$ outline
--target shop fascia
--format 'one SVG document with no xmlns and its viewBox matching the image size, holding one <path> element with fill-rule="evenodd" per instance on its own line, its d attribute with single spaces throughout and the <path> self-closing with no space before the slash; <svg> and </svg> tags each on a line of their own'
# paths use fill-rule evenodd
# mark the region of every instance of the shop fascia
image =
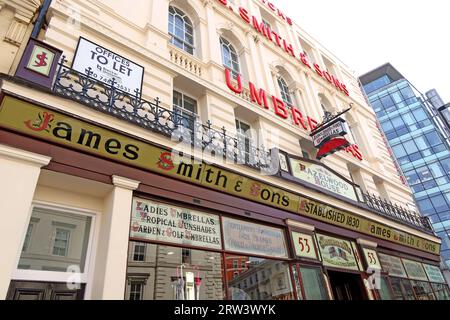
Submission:
<svg viewBox="0 0 450 320">
<path fill-rule="evenodd" d="M 280 119 L 287 120 L 290 116 L 295 126 L 302 128 L 306 131 L 312 132 L 318 128 L 319 122 L 308 116 L 305 117 L 299 109 L 293 106 L 287 107 L 285 103 L 280 99 L 273 95 L 269 98 L 265 90 L 257 88 L 252 82 L 249 82 L 249 87 L 251 102 L 267 110 L 270 110 L 269 101 L 270 100 L 275 113 Z M 233 92 L 240 95 L 243 91 L 242 79 L 240 75 L 237 76 L 237 84 L 234 83 L 230 70 L 226 68 L 225 73 L 226 83 L 228 88 Z M 354 144 L 346 148 L 345 151 L 361 161 L 364 159 L 358 145 Z"/>
<path fill-rule="evenodd" d="M 292 44 L 289 44 L 286 39 L 282 37 L 276 32 L 272 30 L 263 23 L 259 21 L 256 17 L 249 14 L 248 10 L 239 6 L 238 11 L 239 16 L 248 24 L 252 25 L 257 32 L 276 45 L 284 50 L 289 55 L 297 59 L 305 66 L 310 69 L 314 69 L 317 74 L 333 85 L 341 92 L 348 96 L 350 96 L 347 86 L 337 79 L 337 77 L 322 69 L 317 63 L 311 64 L 305 53 L 296 54 Z M 226 6 L 233 11 L 233 7 L 228 6 L 228 0 L 218 0 L 222 5 Z"/>
</svg>

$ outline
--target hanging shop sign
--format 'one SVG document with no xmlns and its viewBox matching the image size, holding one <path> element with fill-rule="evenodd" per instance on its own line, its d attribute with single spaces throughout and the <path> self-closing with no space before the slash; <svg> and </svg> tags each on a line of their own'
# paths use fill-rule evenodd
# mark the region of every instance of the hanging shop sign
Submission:
<svg viewBox="0 0 450 320">
<path fill-rule="evenodd" d="M 223 218 L 222 223 L 223 223 L 224 245 L 226 250 L 242 253 L 250 255 L 265 256 L 276 258 L 288 258 L 288 253 L 284 233 L 282 229 L 275 228 L 228 218 Z"/>
<path fill-rule="evenodd" d="M 357 202 L 358 200 L 354 186 L 328 169 L 321 165 L 306 161 L 290 158 L 290 162 L 293 176 L 303 181 L 314 185 L 320 188 L 334 193 Z"/>
<path fill-rule="evenodd" d="M 4 96 L 0 110 L 0 127 L 36 138 L 135 167 L 241 198 L 328 223 L 350 230 L 370 235 L 374 237 L 434 254 L 440 254 L 440 244 L 375 222 L 358 215 L 343 211 L 318 202 L 312 201 L 300 195 L 219 167 L 196 161 L 190 158 L 177 159 L 174 154 L 164 149 L 130 137 L 45 108 L 40 107 L 16 98 Z"/>
<path fill-rule="evenodd" d="M 339 117 L 351 109 L 348 109 L 334 116 L 328 113 L 326 114 L 326 118 L 323 124 L 319 125 L 311 134 L 315 147 L 318 149 L 317 158 L 319 160 L 340 151 L 350 147 L 350 143 L 344 138 L 347 133 L 345 126 L 346 121 Z"/>
<path fill-rule="evenodd" d="M 413 280 L 426 281 L 428 281 L 428 279 L 424 269 L 421 263 L 418 262 L 405 259 L 402 259 L 406 272 L 409 278 Z"/>
<path fill-rule="evenodd" d="M 316 249 L 314 242 L 313 236 L 296 232 L 291 232 L 291 235 L 295 250 L 296 256 L 300 258 L 304 258 L 317 260 L 319 258 L 318 257 Z"/>
<path fill-rule="evenodd" d="M 133 201 L 130 237 L 134 240 L 154 241 L 165 242 L 175 244 L 222 250 L 220 223 L 219 216 L 209 214 L 143 199 L 134 198 Z"/>
<path fill-rule="evenodd" d="M 377 253 L 375 250 L 366 248 L 363 248 L 362 250 L 363 252 L 367 267 L 371 270 L 382 270 L 381 262 L 380 261 Z"/>
<path fill-rule="evenodd" d="M 430 282 L 437 283 L 441 283 L 445 284 L 447 282 L 446 281 L 439 267 L 426 264 L 423 264 L 423 266 Z"/>
<path fill-rule="evenodd" d="M 97 80 L 106 84 L 111 85 L 114 78 L 114 87 L 132 95 L 141 95 L 144 72 L 144 68 L 137 64 L 115 53 L 84 38 L 80 37 L 78 45 L 72 66 L 73 69 L 83 74 L 89 75 Z"/>
<path fill-rule="evenodd" d="M 58 64 L 62 51 L 36 39 L 31 38 L 28 43 L 16 72 L 16 76 L 27 80 L 48 88 L 52 87 L 54 76 L 55 76 Z"/>
<path fill-rule="evenodd" d="M 346 240 L 340 239 L 319 234 L 316 234 L 317 239 L 319 248 L 322 258 L 324 266 L 350 270 L 359 271 L 359 267 L 353 251 L 351 242 Z"/>
<path fill-rule="evenodd" d="M 380 253 L 378 254 L 382 266 L 382 270 L 388 273 L 390 275 L 388 276 L 406 278 L 408 277 L 406 273 L 405 269 L 400 258 Z"/>
</svg>

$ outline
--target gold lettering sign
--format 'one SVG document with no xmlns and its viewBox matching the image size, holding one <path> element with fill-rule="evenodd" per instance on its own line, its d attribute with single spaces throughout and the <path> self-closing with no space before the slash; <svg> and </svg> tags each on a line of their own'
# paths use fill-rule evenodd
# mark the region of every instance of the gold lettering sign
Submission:
<svg viewBox="0 0 450 320">
<path fill-rule="evenodd" d="M 0 109 L 0 126 L 4 128 L 102 157 L 153 172 L 229 194 L 266 205 L 363 233 L 392 242 L 435 254 L 440 254 L 440 245 L 435 243 L 349 213 L 307 199 L 299 195 L 235 173 L 221 168 L 201 163 L 196 163 L 191 159 L 177 160 L 173 153 L 143 142 L 85 122 L 63 114 L 49 110 L 9 96 L 5 96 Z"/>
<path fill-rule="evenodd" d="M 400 244 L 420 250 L 437 254 L 439 253 L 440 245 L 438 244 L 393 228 L 381 224 L 359 216 L 340 210 L 334 208 L 302 197 L 300 197 L 300 205 L 299 212 L 300 214 L 351 230 L 366 234 L 381 239 Z"/>
</svg>

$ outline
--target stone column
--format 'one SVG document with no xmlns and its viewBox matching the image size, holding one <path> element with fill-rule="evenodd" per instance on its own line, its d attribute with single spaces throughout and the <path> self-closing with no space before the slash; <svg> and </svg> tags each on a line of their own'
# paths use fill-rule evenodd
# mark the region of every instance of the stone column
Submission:
<svg viewBox="0 0 450 320">
<path fill-rule="evenodd" d="M 31 207 L 34 194 L 42 167 L 49 164 L 51 158 L 3 145 L 0 145 L 0 216 L 2 223 L 0 223 L 0 252 L 1 256 L 0 271 L 0 300 L 5 300 L 11 280 L 11 276 L 16 267 L 19 260 L 24 239 L 31 215 Z"/>
<path fill-rule="evenodd" d="M 113 180 L 114 188 L 106 198 L 104 205 L 104 212 L 102 212 L 99 240 L 99 244 L 97 250 L 92 295 L 92 299 L 113 300 L 124 300 L 125 290 L 127 266 L 127 259 L 129 239 L 129 229 L 130 225 L 133 191 L 138 188 L 140 182 L 117 176 L 113 176 Z"/>
</svg>

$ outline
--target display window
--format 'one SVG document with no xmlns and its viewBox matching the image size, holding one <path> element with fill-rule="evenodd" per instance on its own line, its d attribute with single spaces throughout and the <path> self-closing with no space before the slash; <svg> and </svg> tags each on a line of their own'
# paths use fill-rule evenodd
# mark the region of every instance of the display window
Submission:
<svg viewBox="0 0 450 320">
<path fill-rule="evenodd" d="M 417 300 L 434 300 L 436 299 L 434 293 L 433 295 L 433 290 L 429 282 L 417 281 L 412 280 L 411 282 L 414 292 L 416 296 Z"/>
<path fill-rule="evenodd" d="M 406 279 L 396 278 L 390 278 L 390 282 L 394 297 L 394 300 L 415 300 L 414 292 L 412 287 L 410 281 Z"/>
</svg>

